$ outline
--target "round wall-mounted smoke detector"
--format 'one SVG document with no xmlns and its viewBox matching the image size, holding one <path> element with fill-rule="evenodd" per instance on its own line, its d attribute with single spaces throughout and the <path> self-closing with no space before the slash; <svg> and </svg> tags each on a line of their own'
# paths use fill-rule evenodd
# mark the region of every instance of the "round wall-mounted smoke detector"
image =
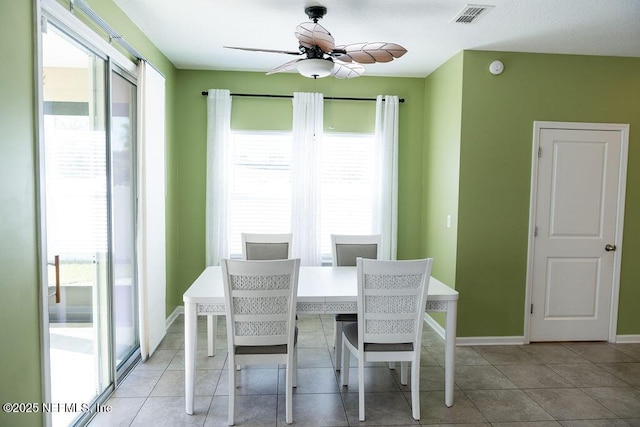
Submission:
<svg viewBox="0 0 640 427">
<path fill-rule="evenodd" d="M 490 73 L 494 75 L 498 75 L 501 74 L 504 70 L 504 65 L 501 61 L 497 60 L 495 60 L 490 64 L 489 69 Z"/>
</svg>

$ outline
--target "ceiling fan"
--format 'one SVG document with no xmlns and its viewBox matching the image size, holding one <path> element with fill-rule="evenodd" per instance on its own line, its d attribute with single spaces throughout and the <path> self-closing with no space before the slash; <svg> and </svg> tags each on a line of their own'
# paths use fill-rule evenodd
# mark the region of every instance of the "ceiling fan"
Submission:
<svg viewBox="0 0 640 427">
<path fill-rule="evenodd" d="M 300 74 L 307 77 L 316 79 L 331 75 L 340 79 L 357 77 L 363 74 L 365 70 L 363 64 L 379 63 L 389 62 L 404 55 L 407 51 L 404 47 L 394 43 L 379 42 L 350 44 L 335 46 L 334 37 L 323 27 L 317 23 L 327 12 L 327 8 L 322 6 L 310 6 L 304 9 L 311 22 L 304 22 L 297 26 L 295 35 L 299 42 L 299 51 L 291 51 L 225 46 L 225 48 L 259 52 L 279 53 L 298 56 L 298 58 L 283 64 L 268 72 L 267 75 L 297 69 Z"/>
</svg>

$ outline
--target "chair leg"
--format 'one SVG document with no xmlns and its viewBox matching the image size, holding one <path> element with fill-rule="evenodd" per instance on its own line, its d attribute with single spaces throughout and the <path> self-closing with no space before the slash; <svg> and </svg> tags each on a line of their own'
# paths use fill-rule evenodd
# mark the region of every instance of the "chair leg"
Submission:
<svg viewBox="0 0 640 427">
<path fill-rule="evenodd" d="M 292 392 L 294 381 L 294 376 L 295 368 L 294 366 L 295 362 L 291 361 L 291 364 L 288 363 L 286 369 L 286 386 L 285 395 L 286 417 L 286 423 L 290 425 L 293 421 L 292 412 Z"/>
<path fill-rule="evenodd" d="M 297 366 L 298 350 L 296 345 L 294 348 L 293 362 L 292 369 L 292 375 L 293 379 L 292 381 L 292 385 L 295 389 L 297 386 Z"/>
<path fill-rule="evenodd" d="M 342 348 L 342 359 L 341 380 L 342 386 L 348 386 L 349 378 L 349 363 L 351 352 L 343 339 Z"/>
<path fill-rule="evenodd" d="M 358 391 L 359 397 L 359 421 L 365 421 L 365 402 L 364 379 L 364 361 L 360 359 L 359 361 L 358 359 L 359 392 Z"/>
<path fill-rule="evenodd" d="M 420 372 L 420 368 L 419 364 L 414 361 L 411 368 L 411 384 L 412 406 L 412 415 L 415 420 L 419 420 L 421 415 L 420 412 L 420 395 L 419 390 Z"/>
<path fill-rule="evenodd" d="M 234 425 L 235 421 L 234 419 L 235 417 L 235 369 L 233 369 L 233 365 L 231 365 L 228 370 L 229 372 L 229 396 L 228 419 L 228 425 Z"/>
<path fill-rule="evenodd" d="M 335 347 L 335 368 L 338 372 L 341 368 L 342 350 L 342 338 L 343 322 L 336 321 L 334 329 L 335 329 L 335 335 L 334 339 Z"/>
<path fill-rule="evenodd" d="M 401 384 L 403 385 L 407 385 L 408 379 L 408 362 L 401 362 Z"/>
</svg>

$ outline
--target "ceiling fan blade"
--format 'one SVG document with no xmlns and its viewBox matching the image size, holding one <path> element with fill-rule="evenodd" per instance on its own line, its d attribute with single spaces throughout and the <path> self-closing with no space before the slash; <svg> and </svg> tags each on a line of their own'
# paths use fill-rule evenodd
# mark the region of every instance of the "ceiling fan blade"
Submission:
<svg viewBox="0 0 640 427">
<path fill-rule="evenodd" d="M 332 73 L 333 76 L 339 79 L 352 78 L 361 76 L 365 72 L 365 68 L 361 64 L 350 62 L 351 63 L 344 62 L 340 60 L 334 59 L 334 67 Z"/>
<path fill-rule="evenodd" d="M 304 59 L 305 58 L 299 58 L 285 63 L 273 69 L 266 73 L 266 75 L 270 75 L 275 73 L 287 71 L 295 69 L 298 62 Z"/>
<path fill-rule="evenodd" d="M 300 55 L 303 54 L 299 51 L 295 51 L 275 50 L 269 49 L 251 48 L 241 47 L 223 46 L 224 48 L 240 50 L 257 52 L 278 53 L 293 55 Z"/>
<path fill-rule="evenodd" d="M 311 48 L 317 46 L 324 52 L 329 53 L 334 49 L 335 43 L 333 36 L 323 27 L 317 23 L 309 22 L 303 22 L 296 28 L 295 35 L 303 47 Z"/>
<path fill-rule="evenodd" d="M 339 59 L 345 61 L 351 60 L 360 63 L 367 64 L 379 62 L 382 63 L 391 61 L 404 55 L 408 51 L 403 47 L 395 43 L 377 42 L 371 43 L 359 43 L 342 46 L 337 46 L 335 50 L 344 50 L 347 54 L 340 54 Z"/>
</svg>

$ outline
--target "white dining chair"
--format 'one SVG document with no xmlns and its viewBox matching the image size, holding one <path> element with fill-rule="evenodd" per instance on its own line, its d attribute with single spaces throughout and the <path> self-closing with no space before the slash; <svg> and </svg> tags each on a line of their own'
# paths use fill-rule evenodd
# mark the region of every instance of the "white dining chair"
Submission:
<svg viewBox="0 0 640 427">
<path fill-rule="evenodd" d="M 291 247 L 292 233 L 274 234 L 246 233 L 241 233 L 242 249 L 242 258 L 245 260 L 264 260 L 287 259 L 291 258 Z M 207 341 L 208 355 L 213 356 L 214 352 L 216 335 L 215 326 L 214 315 L 207 315 Z"/>
<path fill-rule="evenodd" d="M 406 385 L 408 362 L 411 362 L 411 395 L 412 415 L 415 420 L 420 420 L 420 397 L 419 393 L 421 340 L 430 275 L 433 259 L 394 261 L 372 260 L 358 258 L 357 263 L 358 296 L 357 300 L 358 322 L 345 325 L 342 336 L 343 346 L 343 365 L 341 373 L 341 384 L 348 387 L 349 375 L 349 358 L 352 353 L 358 359 L 359 407 L 359 421 L 365 421 L 365 399 L 364 366 L 365 362 L 402 362 L 401 382 Z"/>
<path fill-rule="evenodd" d="M 241 233 L 243 259 L 248 260 L 266 260 L 291 259 L 291 248 L 293 233 L 287 233 L 271 234 L 267 233 Z"/>
<path fill-rule="evenodd" d="M 242 251 L 243 259 L 248 260 L 263 260 L 286 259 L 291 258 L 291 251 L 292 233 L 270 234 L 248 233 L 241 233 L 242 245 Z"/>
<path fill-rule="evenodd" d="M 286 423 L 293 422 L 292 400 L 292 390 L 297 381 L 297 329 L 295 321 L 296 304 L 300 259 L 259 261 L 221 260 L 225 295 L 228 345 L 229 401 L 228 424 L 233 425 L 235 421 L 236 369 L 232 368 L 238 365 L 273 364 L 286 364 L 285 391 Z M 246 375 L 251 375 L 250 369 Z"/>
<path fill-rule="evenodd" d="M 285 259 L 291 258 L 291 242 L 293 235 L 292 233 L 269 234 L 261 233 L 241 233 L 240 237 L 242 241 L 242 259 L 251 261 L 262 260 Z M 207 316 L 207 355 L 213 356 L 215 349 L 215 344 L 216 336 L 214 315 L 211 314 Z"/>
<path fill-rule="evenodd" d="M 334 266 L 356 266 L 356 259 L 359 257 L 371 259 L 379 259 L 381 254 L 380 246 L 381 244 L 381 235 L 343 235 L 331 234 L 332 261 Z M 357 314 L 351 313 L 340 313 L 335 315 L 334 326 L 335 369 L 340 371 L 341 367 L 342 339 L 342 331 L 345 324 L 357 322 Z"/>
</svg>

